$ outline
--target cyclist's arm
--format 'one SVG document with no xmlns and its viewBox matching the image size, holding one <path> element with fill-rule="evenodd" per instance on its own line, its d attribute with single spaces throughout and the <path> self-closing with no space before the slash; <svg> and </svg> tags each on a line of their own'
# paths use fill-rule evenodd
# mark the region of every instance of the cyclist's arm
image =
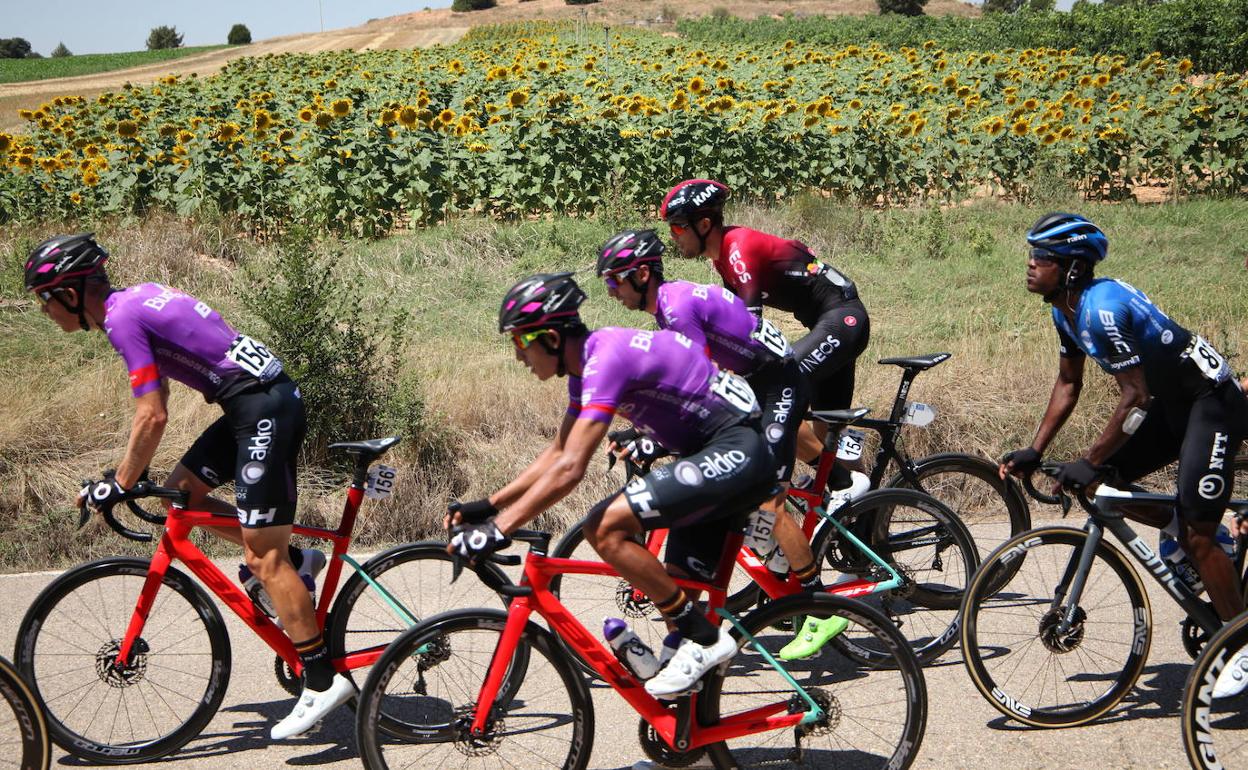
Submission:
<svg viewBox="0 0 1248 770">
<path fill-rule="evenodd" d="M 558 432 L 553 441 L 512 481 L 489 497 L 490 503 L 500 510 L 513 504 L 522 497 L 537 480 L 546 474 L 561 454 L 573 426 L 577 422 L 576 414 L 566 412 Z"/>
<path fill-rule="evenodd" d="M 116 470 L 116 482 L 125 489 L 133 486 L 150 463 L 161 440 L 167 423 L 167 406 L 168 388 L 163 382 L 161 386 L 134 399 L 136 407 L 126 453 Z"/>
<path fill-rule="evenodd" d="M 1115 410 L 1101 434 L 1085 454 L 1085 458 L 1094 465 L 1104 463 L 1113 453 L 1124 445 L 1131 436 L 1122 429 L 1131 412 L 1135 409 L 1144 409 L 1150 401 L 1150 394 L 1144 376 L 1142 367 L 1137 366 L 1115 372 L 1114 375 L 1121 392 L 1120 398 Z"/>
<path fill-rule="evenodd" d="M 1059 369 L 1049 402 L 1033 442 L 1032 447 L 1042 455 L 1060 430 L 1075 408 L 1078 402 L 1083 383 L 1083 373 L 1086 360 L 1085 356 L 1066 356 L 1059 358 Z"/>
<path fill-rule="evenodd" d="M 495 524 L 504 534 L 510 534 L 569 494 L 581 481 L 589 464 L 595 455 L 610 426 L 609 422 L 589 418 L 575 419 L 574 424 L 561 450 L 548 467 L 532 484 L 517 501 L 497 516 Z"/>
</svg>

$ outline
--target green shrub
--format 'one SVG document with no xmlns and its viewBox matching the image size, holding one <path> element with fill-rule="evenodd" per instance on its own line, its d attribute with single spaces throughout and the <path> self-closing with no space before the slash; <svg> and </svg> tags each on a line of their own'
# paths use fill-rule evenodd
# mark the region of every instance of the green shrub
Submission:
<svg viewBox="0 0 1248 770">
<path fill-rule="evenodd" d="M 151 29 L 146 45 L 148 50 L 157 50 L 177 48 L 182 46 L 183 36 L 177 33 L 176 28 L 164 25 Z"/>
<path fill-rule="evenodd" d="M 28 57 L 32 49 L 31 44 L 23 38 L 18 37 L 16 38 L 0 39 L 0 58 L 4 58 L 19 59 Z"/>
<path fill-rule="evenodd" d="M 243 24 L 239 23 L 233 25 L 228 33 L 227 42 L 230 45 L 245 45 L 252 43 L 252 37 L 249 28 Z"/>
<path fill-rule="evenodd" d="M 496 0 L 453 0 L 451 7 L 451 11 L 464 12 L 480 10 L 491 8 L 496 6 Z"/>
<path fill-rule="evenodd" d="M 63 58 L 73 56 L 72 52 L 61 42 L 50 54 L 51 58 Z"/>
<path fill-rule="evenodd" d="M 924 14 L 923 7 L 927 2 L 927 0 L 877 0 L 877 5 L 881 14 L 895 14 L 905 16 L 920 16 Z M 990 0 L 985 0 L 986 3 Z"/>
</svg>

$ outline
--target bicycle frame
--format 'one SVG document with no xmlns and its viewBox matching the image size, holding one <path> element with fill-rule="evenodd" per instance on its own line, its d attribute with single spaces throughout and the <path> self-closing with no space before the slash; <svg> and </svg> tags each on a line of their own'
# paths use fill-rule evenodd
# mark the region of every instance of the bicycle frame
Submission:
<svg viewBox="0 0 1248 770">
<path fill-rule="evenodd" d="M 1126 504 L 1151 503 L 1174 505 L 1175 496 L 1120 490 L 1102 483 L 1098 489 L 1084 529 L 1088 536 L 1082 549 L 1072 556 L 1057 587 L 1051 609 L 1057 609 L 1068 601 L 1058 632 L 1069 632 L 1075 621 L 1076 613 L 1095 552 L 1107 531 L 1115 537 L 1154 580 L 1163 587 L 1186 613 L 1202 630 L 1211 635 L 1223 626 L 1222 620 L 1187 585 L 1171 568 L 1168 562 L 1157 553 L 1126 523 L 1124 514 L 1114 507 Z M 1231 500 L 1226 507 L 1248 510 L 1248 500 Z M 1027 547 L 1024 542 L 1018 547 L 1024 553 Z"/>
<path fill-rule="evenodd" d="M 471 729 L 476 735 L 484 734 L 491 711 L 527 622 L 534 612 L 546 620 L 551 630 L 592 667 L 597 675 L 623 697 L 644 720 L 670 745 L 684 751 L 730 739 L 771 730 L 795 727 L 807 719 L 807 712 L 790 714 L 784 701 L 731 716 L 713 726 L 699 727 L 691 717 L 697 693 L 674 710 L 665 706 L 647 692 L 606 647 L 581 624 L 548 589 L 555 575 L 576 574 L 618 577 L 618 572 L 607 563 L 547 557 L 545 541 L 531 546 L 525 559 L 523 576 L 519 585 L 505 588 L 504 593 L 513 597 L 507 611 L 508 619 L 479 693 Z M 741 547 L 742 535 L 734 533 L 728 537 L 716 572 L 717 582 L 713 584 L 677 578 L 675 583 L 684 588 L 709 594 L 708 617 L 718 622 L 717 612 L 724 604 L 732 560 Z"/>
<path fill-rule="evenodd" d="M 228 607 L 289 666 L 297 677 L 302 671 L 302 663 L 292 641 L 273 621 L 263 614 L 239 586 L 222 572 L 188 537 L 195 527 L 240 528 L 237 517 L 203 511 L 188 510 L 173 504 L 168 507 L 166 524 L 117 656 L 118 661 L 128 663 L 136 642 L 141 635 L 149 613 L 154 605 L 165 575 L 173 560 L 179 560 L 223 603 Z M 293 526 L 292 533 L 333 542 L 333 552 L 328 565 L 323 589 L 315 610 L 317 626 L 322 629 L 342 573 L 343 560 L 364 494 L 363 484 L 357 478 L 348 489 L 341 520 L 336 530 L 298 525 Z M 345 671 L 372 665 L 384 650 L 385 644 L 333 661 L 337 671 Z"/>
</svg>

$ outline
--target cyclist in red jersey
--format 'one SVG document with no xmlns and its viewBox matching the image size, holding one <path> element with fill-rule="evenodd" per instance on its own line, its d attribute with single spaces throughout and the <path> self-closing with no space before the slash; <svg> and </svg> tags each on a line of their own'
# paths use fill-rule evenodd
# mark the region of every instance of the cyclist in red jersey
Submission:
<svg viewBox="0 0 1248 770">
<path fill-rule="evenodd" d="M 304 406 L 297 385 L 284 373 L 281 361 L 263 346 L 229 326 L 214 309 L 192 296 L 151 282 L 124 289 L 112 287 L 103 268 L 109 254 L 88 234 L 52 238 L 34 248 L 24 267 L 25 288 L 37 295 L 42 309 L 64 332 L 102 330 L 127 365 L 136 408 L 126 452 L 116 469 L 85 485 L 79 497 L 98 510 L 126 501 L 157 450 L 167 423 L 168 379 L 175 379 L 201 393 L 208 402 L 220 404 L 225 414 L 200 436 L 175 467 L 165 484 L 188 491 L 190 507 L 238 517 L 242 528 L 207 528 L 244 548 L 247 568 L 260 585 L 248 589 L 262 610 L 268 601 L 298 649 L 304 665 L 305 686 L 293 711 L 271 729 L 270 736 L 278 740 L 302 733 L 355 694 L 350 680 L 334 671 L 317 623 L 311 598 L 316 573 L 325 563 L 324 554 L 314 549 L 300 550 L 289 545 L 296 503 L 296 460 L 305 432 Z M 237 507 L 209 496 L 213 488 L 234 480 Z M 260 600 L 261 585 L 268 595 Z"/>
<path fill-rule="evenodd" d="M 714 180 L 692 179 L 681 182 L 669 191 L 661 204 L 660 217 L 667 222 L 678 251 L 685 257 L 706 256 L 720 275 L 725 286 L 740 297 L 754 314 L 761 316 L 764 305 L 791 313 L 810 333 L 792 343 L 794 355 L 811 386 L 811 408 L 816 410 L 841 409 L 851 406 L 857 357 L 864 351 L 869 340 L 869 317 L 853 282 L 837 270 L 819 261 L 804 244 L 747 228 L 724 225 L 723 207 L 729 196 L 729 188 Z M 808 461 L 817 460 L 827 428 L 820 422 L 800 437 L 799 456 Z M 834 486 L 848 486 L 848 472 L 838 464 Z"/>
</svg>

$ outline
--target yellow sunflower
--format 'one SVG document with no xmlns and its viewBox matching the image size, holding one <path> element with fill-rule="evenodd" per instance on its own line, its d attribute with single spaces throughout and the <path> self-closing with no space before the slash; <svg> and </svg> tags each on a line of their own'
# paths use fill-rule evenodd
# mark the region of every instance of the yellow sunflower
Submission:
<svg viewBox="0 0 1248 770">
<path fill-rule="evenodd" d="M 349 114 L 353 105 L 350 99 L 346 98 L 341 98 L 332 102 L 331 109 L 334 117 L 343 117 Z"/>
<path fill-rule="evenodd" d="M 314 122 L 317 127 L 323 129 L 329 126 L 333 119 L 333 115 L 327 112 L 318 112 L 314 118 Z"/>
<path fill-rule="evenodd" d="M 138 132 L 138 127 L 137 123 L 131 120 L 122 120 L 118 122 L 116 130 L 118 135 L 123 138 L 133 138 L 137 136 Z"/>
<path fill-rule="evenodd" d="M 305 107 L 298 112 L 298 119 L 302 122 L 311 122 L 315 116 L 315 112 L 309 107 Z"/>
<path fill-rule="evenodd" d="M 529 94 L 526 90 L 520 89 L 511 91 L 508 95 L 508 104 L 512 107 L 519 107 L 524 105 L 529 100 Z"/>
<path fill-rule="evenodd" d="M 272 126 L 273 122 L 272 115 L 266 110 L 262 109 L 254 110 L 253 117 L 253 128 L 257 131 L 263 131 Z"/>
<path fill-rule="evenodd" d="M 1030 130 L 1030 125 L 1028 121 L 1024 119 L 1020 119 L 1015 122 L 1011 128 L 1012 133 L 1016 136 L 1026 136 Z"/>
<path fill-rule="evenodd" d="M 84 184 L 89 187 L 93 187 L 99 184 L 100 178 L 97 172 L 93 170 L 90 170 L 83 173 L 82 178 Z"/>
<path fill-rule="evenodd" d="M 455 112 L 449 108 L 441 111 L 438 115 L 439 121 L 444 124 L 451 124 L 455 119 Z"/>
</svg>

